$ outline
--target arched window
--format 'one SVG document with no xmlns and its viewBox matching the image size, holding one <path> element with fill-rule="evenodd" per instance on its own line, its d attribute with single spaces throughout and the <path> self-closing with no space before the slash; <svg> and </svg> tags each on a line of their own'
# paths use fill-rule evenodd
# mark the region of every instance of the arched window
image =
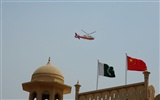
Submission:
<svg viewBox="0 0 160 100">
<path fill-rule="evenodd" d="M 34 92 L 32 94 L 32 100 L 37 100 L 37 94 L 38 93 Z"/>
<path fill-rule="evenodd" d="M 49 100 L 49 92 L 48 91 L 44 91 L 42 95 L 42 100 Z"/>
<path fill-rule="evenodd" d="M 60 100 L 60 98 L 58 94 L 55 95 L 55 100 Z"/>
</svg>

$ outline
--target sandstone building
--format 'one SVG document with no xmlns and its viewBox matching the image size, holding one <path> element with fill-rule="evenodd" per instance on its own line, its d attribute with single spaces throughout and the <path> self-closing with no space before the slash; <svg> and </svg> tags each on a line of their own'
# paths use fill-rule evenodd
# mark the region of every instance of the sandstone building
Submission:
<svg viewBox="0 0 160 100">
<path fill-rule="evenodd" d="M 39 67 L 33 74 L 30 82 L 28 82 L 22 83 L 23 90 L 29 92 L 29 100 L 63 100 L 63 94 L 67 94 L 71 93 L 71 86 L 64 84 L 64 77 L 62 73 L 55 67 L 50 63 L 50 59 L 49 59 L 47 64 L 44 66 Z M 153 94 L 155 94 L 155 90 L 153 86 L 149 86 L 149 76 L 150 72 L 146 71 L 143 72 L 144 76 L 144 82 L 135 83 L 116 87 L 103 89 L 92 91 L 85 92 L 81 93 L 79 92 L 81 86 L 78 81 L 76 85 L 75 83 L 75 100 L 160 100 L 160 94 L 156 96 Z"/>
</svg>

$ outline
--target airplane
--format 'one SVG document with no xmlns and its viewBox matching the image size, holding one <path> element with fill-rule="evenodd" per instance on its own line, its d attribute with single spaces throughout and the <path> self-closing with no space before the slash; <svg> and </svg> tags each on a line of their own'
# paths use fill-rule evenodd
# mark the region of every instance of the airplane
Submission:
<svg viewBox="0 0 160 100">
<path fill-rule="evenodd" d="M 75 33 L 75 38 L 81 39 L 80 38 L 88 40 L 94 40 L 94 36 L 93 38 L 90 34 L 92 34 L 96 32 L 96 31 L 89 33 L 88 33 L 83 30 L 80 31 L 84 31 L 82 32 L 86 33 L 86 35 L 80 36 L 79 34 Z"/>
</svg>

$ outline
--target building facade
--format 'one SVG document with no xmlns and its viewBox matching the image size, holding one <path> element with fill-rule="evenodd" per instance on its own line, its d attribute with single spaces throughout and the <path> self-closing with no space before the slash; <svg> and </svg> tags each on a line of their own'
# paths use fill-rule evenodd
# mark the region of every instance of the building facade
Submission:
<svg viewBox="0 0 160 100">
<path fill-rule="evenodd" d="M 76 90 L 75 96 L 75 100 L 160 100 L 160 94 L 155 97 L 155 90 L 153 86 L 152 85 L 148 86 L 149 78 L 149 76 L 150 72 L 146 71 L 143 72 L 144 76 L 144 82 L 142 82 L 131 84 L 121 86 L 110 88 L 103 89 L 92 91 L 91 91 L 80 93 L 79 92 L 81 85 L 80 86 L 79 81 L 75 86 L 75 92 Z"/>
<path fill-rule="evenodd" d="M 22 86 L 23 90 L 29 92 L 29 100 L 63 100 L 63 95 L 71 93 L 71 86 L 64 84 L 64 77 L 60 70 L 59 70 L 50 63 L 50 57 L 46 65 L 42 66 L 35 70 L 33 74 L 32 73 L 31 81 L 23 83 L 22 82 Z M 142 82 L 131 84 L 115 87 L 103 89 L 92 91 L 85 92 L 81 93 L 79 92 L 81 86 L 78 81 L 76 85 L 75 83 L 75 100 L 160 100 L 160 95 L 159 93 L 156 97 L 155 94 L 155 90 L 153 86 L 151 84 L 149 87 L 149 76 L 150 72 L 146 71 L 143 72 L 144 76 L 144 82 Z"/>
</svg>

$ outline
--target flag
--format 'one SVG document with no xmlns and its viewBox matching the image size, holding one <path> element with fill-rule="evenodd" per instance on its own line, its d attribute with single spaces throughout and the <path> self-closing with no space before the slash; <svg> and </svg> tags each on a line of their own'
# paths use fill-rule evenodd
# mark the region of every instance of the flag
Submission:
<svg viewBox="0 0 160 100">
<path fill-rule="evenodd" d="M 103 63 L 99 62 L 98 63 L 98 69 L 99 75 L 100 75 L 113 78 L 114 77 L 115 77 L 114 67 L 113 69 L 113 67 Z"/>
<path fill-rule="evenodd" d="M 139 59 L 130 57 L 131 56 L 127 56 L 127 60 L 128 70 L 139 71 L 143 71 L 147 70 L 147 66 L 146 66 L 145 62 Z"/>
</svg>

